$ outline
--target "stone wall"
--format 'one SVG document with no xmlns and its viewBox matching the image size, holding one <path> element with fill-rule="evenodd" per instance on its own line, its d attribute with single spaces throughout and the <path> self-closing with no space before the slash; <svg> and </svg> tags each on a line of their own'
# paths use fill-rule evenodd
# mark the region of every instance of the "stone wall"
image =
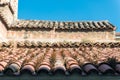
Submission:
<svg viewBox="0 0 120 80">
<path fill-rule="evenodd" d="M 8 28 L 13 22 L 13 15 L 8 5 L 2 5 L 4 6 L 0 6 L 0 41 L 6 41 L 7 30 L 7 26 Z"/>
<path fill-rule="evenodd" d="M 11 26 L 11 25 L 14 21 L 15 20 L 17 19 L 17 12 L 18 0 L 8 0 L 10 1 L 5 0 L 7 1 L 1 0 L 7 4 L 3 5 L 1 3 L 0 10 L 0 41 L 6 41 L 7 29 L 7 28 Z"/>
<path fill-rule="evenodd" d="M 7 31 L 4 24 L 0 21 L 0 41 L 4 41 L 6 37 L 7 33 Z"/>
<path fill-rule="evenodd" d="M 2 19 L 8 26 L 12 24 L 13 22 L 13 15 L 8 5 L 6 5 L 1 7 L 0 8 L 0 15 Z"/>
<path fill-rule="evenodd" d="M 114 41 L 115 37 L 114 35 L 115 35 L 113 31 L 98 31 L 100 32 L 95 31 L 91 32 L 92 31 L 86 32 L 63 32 L 65 31 L 59 32 L 55 32 L 54 30 L 46 31 L 30 31 L 20 30 L 16 31 L 12 30 L 14 31 L 10 30 L 12 31 L 8 31 L 8 35 L 7 36 L 8 39 L 14 39 L 21 40 L 25 39 L 32 40 L 49 41 L 53 42 L 56 41 L 98 41 L 96 42 L 100 41 L 98 42 L 107 41 Z"/>
<path fill-rule="evenodd" d="M 14 20 L 17 20 L 18 10 L 18 0 L 11 0 L 10 2 L 10 6 L 13 12 L 14 18 Z"/>
</svg>

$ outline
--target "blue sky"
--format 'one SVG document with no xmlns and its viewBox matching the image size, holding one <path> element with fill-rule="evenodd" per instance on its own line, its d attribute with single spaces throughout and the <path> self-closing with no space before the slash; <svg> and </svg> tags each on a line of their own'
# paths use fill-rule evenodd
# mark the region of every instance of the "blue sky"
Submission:
<svg viewBox="0 0 120 80">
<path fill-rule="evenodd" d="M 117 27 L 117 32 L 120 31 L 120 0 L 23 0 L 19 0 L 19 7 L 18 14 L 19 12 L 18 18 L 21 19 L 28 19 L 45 20 L 62 21 L 81 21 L 98 20 L 96 21 L 103 20 L 108 20 L 114 25 Z"/>
</svg>

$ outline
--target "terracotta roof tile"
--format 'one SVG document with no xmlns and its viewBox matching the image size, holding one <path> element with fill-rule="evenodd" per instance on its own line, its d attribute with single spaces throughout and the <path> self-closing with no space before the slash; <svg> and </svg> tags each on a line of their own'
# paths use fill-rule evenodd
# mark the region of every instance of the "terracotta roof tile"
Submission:
<svg viewBox="0 0 120 80">
<path fill-rule="evenodd" d="M 111 72 L 109 73 L 115 73 L 115 72 L 112 67 L 107 64 L 103 63 L 101 64 L 100 64 L 98 68 L 100 71 L 100 72 L 104 73 L 103 74 Z"/>
<path fill-rule="evenodd" d="M 83 67 L 84 71 L 89 74 L 92 73 L 97 73 L 98 75 L 99 70 L 98 72 L 97 66 L 96 66 L 92 64 L 88 63 L 87 65 L 86 63 Z"/>
<path fill-rule="evenodd" d="M 120 73 L 120 64 L 117 64 L 115 68 L 118 73 Z"/>
<path fill-rule="evenodd" d="M 34 28 L 45 29 L 53 29 L 58 30 L 60 29 L 65 30 L 77 30 L 75 29 L 80 30 L 109 30 L 107 29 L 112 30 L 116 29 L 114 28 L 116 27 L 112 25 L 107 21 L 90 21 L 76 22 L 64 22 L 50 21 L 35 20 L 18 20 L 18 21 L 14 23 L 10 28 L 9 26 L 10 29 L 21 28 L 22 30 L 22 28 L 26 29 L 24 28 L 30 29 Z"/>
<path fill-rule="evenodd" d="M 67 73 L 72 74 L 75 72 L 79 72 L 77 73 L 81 74 L 81 72 L 85 72 L 86 74 L 90 74 L 93 72 L 97 74 L 100 73 L 104 74 L 108 73 L 112 73 L 112 74 L 116 73 L 120 73 L 119 67 L 120 57 L 119 53 L 120 51 L 120 46 L 116 46 L 115 47 L 116 43 L 97 43 L 98 47 L 97 45 L 96 47 L 96 43 L 79 43 L 79 45 L 81 44 L 83 45 L 82 46 L 72 47 L 54 47 L 44 46 L 30 47 L 31 45 L 28 47 L 28 45 L 23 47 L 18 46 L 17 48 L 12 47 L 8 46 L 1 46 L 0 51 L 0 72 L 4 74 L 9 74 L 16 75 L 16 73 L 23 74 L 27 73 L 27 72 L 33 75 L 43 73 L 41 72 L 45 71 L 49 74 L 50 73 L 57 73 L 60 71 L 62 71 L 66 76 L 67 74 Z M 116 59 L 116 62 L 113 63 L 116 65 L 111 64 L 110 61 L 108 62 L 109 57 L 112 61 L 115 61 L 111 59 L 114 58 Z M 112 45 L 110 46 L 102 46 L 103 44 L 106 45 Z M 90 46 L 91 44 L 95 44 L 95 45 Z M 62 44 L 61 42 L 60 45 Z M 87 44 L 85 45 L 82 44 Z M 72 44 L 74 44 L 73 42 Z"/>
</svg>

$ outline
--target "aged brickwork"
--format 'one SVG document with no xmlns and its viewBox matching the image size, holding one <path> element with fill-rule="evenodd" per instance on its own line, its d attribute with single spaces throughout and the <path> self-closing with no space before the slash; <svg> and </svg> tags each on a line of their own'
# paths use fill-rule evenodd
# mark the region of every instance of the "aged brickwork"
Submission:
<svg viewBox="0 0 120 80">
<path fill-rule="evenodd" d="M 112 31 L 108 31 L 100 32 L 102 31 L 96 32 L 97 31 L 91 32 L 63 32 L 65 31 L 59 32 L 55 32 L 51 30 L 52 31 L 28 31 L 23 30 L 19 31 L 8 31 L 8 39 L 12 39 L 23 40 L 23 39 L 34 40 L 49 41 L 78 41 L 76 42 L 83 41 L 81 42 L 86 41 L 96 41 L 94 42 L 98 41 L 96 42 L 109 41 L 114 41 L 115 35 L 114 37 L 114 32 Z"/>
</svg>

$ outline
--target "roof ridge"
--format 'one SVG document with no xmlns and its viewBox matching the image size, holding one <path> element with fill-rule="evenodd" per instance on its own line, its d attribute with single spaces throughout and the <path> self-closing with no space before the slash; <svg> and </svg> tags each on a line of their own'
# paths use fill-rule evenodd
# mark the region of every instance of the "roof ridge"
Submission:
<svg viewBox="0 0 120 80">
<path fill-rule="evenodd" d="M 109 22 L 109 20 L 87 20 L 75 21 L 68 21 L 70 20 L 66 21 L 61 21 L 57 20 L 59 21 L 55 20 L 43 20 L 31 19 L 19 19 L 16 21 L 43 21 L 56 22 L 104 22 L 102 21 L 106 22 Z"/>
<path fill-rule="evenodd" d="M 81 46 L 88 47 L 92 46 L 90 47 L 120 47 L 120 42 L 72 42 L 70 41 L 66 42 L 68 41 L 60 42 L 55 42 L 51 43 L 53 42 L 48 42 L 34 41 L 25 40 L 23 41 L 13 41 L 15 42 L 11 41 L 5 42 L 0 42 L 0 47 L 15 47 L 13 46 L 17 47 L 15 46 L 20 47 L 69 47 L 67 48 L 72 47 L 80 47 Z"/>
<path fill-rule="evenodd" d="M 111 25 L 108 20 L 96 21 L 78 21 L 80 22 L 76 21 L 70 21 L 72 22 L 68 21 L 56 21 L 42 20 L 23 20 L 23 19 L 21 20 L 19 19 L 17 20 L 13 23 L 11 27 L 8 28 L 13 29 L 18 29 L 16 30 L 23 29 L 51 29 L 55 28 L 57 30 L 80 30 L 78 31 L 83 30 L 93 30 L 91 31 L 96 30 L 115 30 L 115 26 Z"/>
</svg>

